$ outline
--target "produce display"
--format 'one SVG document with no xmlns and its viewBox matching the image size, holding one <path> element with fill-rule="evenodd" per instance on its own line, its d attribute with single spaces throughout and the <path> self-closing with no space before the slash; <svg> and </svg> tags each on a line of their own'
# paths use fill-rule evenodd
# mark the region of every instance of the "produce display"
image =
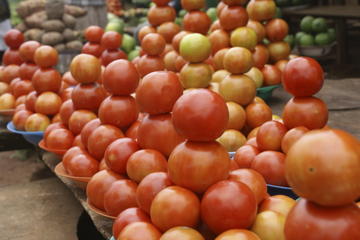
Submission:
<svg viewBox="0 0 360 240">
<path fill-rule="evenodd" d="M 31 132 L 43 131 L 44 137 L 38 146 L 61 157 L 57 167 L 63 169 L 62 175 L 75 183 L 82 182 L 89 208 L 96 213 L 113 220 L 113 235 L 116 240 L 173 240 L 177 239 L 210 240 L 298 240 L 308 239 L 345 240 L 360 239 L 360 209 L 356 204 L 360 196 L 360 141 L 350 134 L 327 125 L 329 112 L 324 101 L 314 96 L 321 90 L 324 82 L 324 71 L 316 60 L 306 57 L 290 57 L 290 46 L 285 40 L 289 30 L 285 20 L 275 18 L 276 4 L 271 0 L 222 0 L 216 9 L 217 21 L 211 12 L 204 13 L 205 0 L 181 0 L 185 12 L 182 27 L 175 23 L 176 13 L 167 0 L 154 0 L 148 14 L 149 25 L 139 31 L 140 48 L 133 54 L 134 45 L 124 45 L 125 34 L 91 25 L 83 33 L 86 40 L 81 53 L 74 57 L 70 65 L 70 71 L 62 75 L 54 68 L 59 58 L 55 48 L 35 41 L 24 42 L 24 35 L 16 29 L 6 33 L 5 41 L 10 48 L 4 55 L 4 65 L 0 69 L 0 110 L 15 110 L 12 123 L 17 130 Z M 257 88 L 280 85 L 293 97 L 284 106 L 282 117 L 273 115 L 270 106 L 257 95 Z M 270 195 L 269 187 L 286 187 L 300 198 L 296 200 L 284 195 Z M 324 29 L 317 23 L 315 29 Z"/>
</svg>

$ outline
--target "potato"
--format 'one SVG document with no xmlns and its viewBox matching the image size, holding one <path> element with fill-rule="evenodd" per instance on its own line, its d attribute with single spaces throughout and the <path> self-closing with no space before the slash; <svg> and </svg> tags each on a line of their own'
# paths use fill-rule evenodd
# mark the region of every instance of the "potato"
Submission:
<svg viewBox="0 0 360 240">
<path fill-rule="evenodd" d="M 62 44 L 58 44 L 53 47 L 59 52 L 61 52 L 65 50 L 66 48 L 65 44 L 61 43 Z"/>
<path fill-rule="evenodd" d="M 42 27 L 46 32 L 50 32 L 52 31 L 59 32 L 63 32 L 65 28 L 65 26 L 63 22 L 59 20 L 50 20 L 43 22 Z"/>
<path fill-rule="evenodd" d="M 24 32 L 28 30 L 26 24 L 23 22 L 18 24 L 15 26 L 16 29 L 24 33 Z"/>
<path fill-rule="evenodd" d="M 42 28 L 42 23 L 46 21 L 47 19 L 47 17 L 45 11 L 42 11 L 35 13 L 27 17 L 25 20 L 26 25 L 30 28 Z"/>
<path fill-rule="evenodd" d="M 81 51 L 82 47 L 83 46 L 81 42 L 77 40 L 73 41 L 71 41 L 67 43 L 66 44 L 66 48 L 70 50 L 72 50 Z"/>
<path fill-rule="evenodd" d="M 63 17 L 64 11 L 64 1 L 62 0 L 47 0 L 45 5 L 45 9 L 48 19 L 60 19 Z"/>
<path fill-rule="evenodd" d="M 44 34 L 44 31 L 40 29 L 32 28 L 34 29 L 31 29 L 27 30 L 24 34 L 25 38 L 27 41 L 30 40 L 34 40 L 40 42 L 41 42 L 42 35 Z"/>
<path fill-rule="evenodd" d="M 72 16 L 68 14 L 64 14 L 62 19 L 66 27 L 67 28 L 74 29 L 74 28 L 76 24 L 76 19 Z"/>
<path fill-rule="evenodd" d="M 43 11 L 45 7 L 45 0 L 26 0 L 28 1 L 24 1 L 20 2 L 18 6 L 16 7 L 16 11 L 21 18 L 24 19 L 29 16 L 36 12 Z"/>
<path fill-rule="evenodd" d="M 41 42 L 42 44 L 54 46 L 63 42 L 64 39 L 61 33 L 55 32 L 46 32 L 48 33 L 44 33 L 41 38 Z"/>
<path fill-rule="evenodd" d="M 67 14 L 71 15 L 76 18 L 81 17 L 87 14 L 87 10 L 78 6 L 70 5 L 65 5 L 65 9 L 64 10 L 66 11 L 63 11 Z"/>
<path fill-rule="evenodd" d="M 66 42 L 69 42 L 77 39 L 78 35 L 77 32 L 71 29 L 68 28 L 64 30 L 63 33 L 64 38 Z"/>
</svg>

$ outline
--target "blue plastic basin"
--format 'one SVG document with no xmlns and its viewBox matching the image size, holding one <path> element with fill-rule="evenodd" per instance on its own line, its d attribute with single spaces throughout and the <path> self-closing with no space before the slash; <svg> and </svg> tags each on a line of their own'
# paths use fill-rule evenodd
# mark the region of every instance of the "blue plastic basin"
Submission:
<svg viewBox="0 0 360 240">
<path fill-rule="evenodd" d="M 44 133 L 43 131 L 31 132 L 22 131 L 16 130 L 12 122 L 9 122 L 7 125 L 7 129 L 12 132 L 19 134 L 21 134 L 25 139 L 26 140 L 32 144 L 36 145 L 37 146 L 39 142 L 43 139 L 43 135 Z"/>
</svg>

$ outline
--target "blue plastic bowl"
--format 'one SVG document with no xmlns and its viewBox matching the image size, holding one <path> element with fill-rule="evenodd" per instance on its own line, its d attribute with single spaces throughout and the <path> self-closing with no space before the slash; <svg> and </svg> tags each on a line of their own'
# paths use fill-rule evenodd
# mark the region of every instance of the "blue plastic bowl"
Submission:
<svg viewBox="0 0 360 240">
<path fill-rule="evenodd" d="M 275 89 L 280 87 L 280 83 L 279 85 L 268 86 L 259 88 L 257 90 L 257 96 L 261 98 L 266 101 L 268 99 L 272 96 L 272 94 Z"/>
<path fill-rule="evenodd" d="M 236 152 L 228 152 L 231 159 L 233 158 Z"/>
<path fill-rule="evenodd" d="M 272 196 L 277 195 L 285 195 L 296 200 L 298 197 L 292 190 L 290 187 L 277 186 L 275 185 L 267 184 L 267 189 L 268 193 Z"/>
<path fill-rule="evenodd" d="M 36 146 L 37 146 L 39 142 L 43 139 L 43 135 L 44 133 L 43 131 L 31 132 L 22 131 L 16 130 L 12 122 L 12 121 L 7 124 L 7 129 L 12 132 L 19 134 L 21 134 L 25 139 L 26 140 L 32 144 Z"/>
<path fill-rule="evenodd" d="M 116 239 L 112 236 L 109 240 L 114 240 Z"/>
</svg>

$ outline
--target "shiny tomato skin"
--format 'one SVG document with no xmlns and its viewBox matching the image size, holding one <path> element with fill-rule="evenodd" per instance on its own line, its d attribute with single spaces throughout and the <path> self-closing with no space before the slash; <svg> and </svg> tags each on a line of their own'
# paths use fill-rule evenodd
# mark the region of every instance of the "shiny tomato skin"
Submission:
<svg viewBox="0 0 360 240">
<path fill-rule="evenodd" d="M 150 210 L 152 202 L 155 197 L 160 191 L 169 186 L 173 185 L 167 173 L 163 172 L 155 172 L 146 176 L 139 184 L 136 193 L 136 198 L 138 206 L 145 212 L 149 214 L 150 214 Z"/>
<path fill-rule="evenodd" d="M 324 206 L 338 206 L 348 204 L 358 199 L 360 194 L 360 185 L 358 178 L 360 171 L 360 144 L 358 139 L 348 133 L 341 130 L 333 129 L 323 129 L 308 132 L 303 136 L 292 146 L 287 155 L 286 162 L 286 177 L 294 191 L 298 196 L 305 197 L 309 200 Z"/>
<path fill-rule="evenodd" d="M 179 46 L 182 39 L 184 37 L 189 34 L 189 32 L 182 30 L 184 31 L 181 31 L 173 37 L 172 41 L 172 45 L 175 51 L 178 52 L 179 52 Z"/>
<path fill-rule="evenodd" d="M 131 155 L 127 162 L 126 170 L 128 177 L 138 183 L 139 183 L 148 175 L 154 172 L 167 172 L 168 164 L 165 157 L 158 151 L 151 149 L 143 149 L 136 152 Z"/>
<path fill-rule="evenodd" d="M 172 122 L 171 118 L 171 114 L 162 114 L 158 115 L 147 115 L 141 122 L 137 131 L 137 140 L 140 147 L 144 149 L 148 148 L 157 150 L 166 156 L 169 156 L 175 147 L 179 144 L 185 140 L 175 129 Z"/>
<path fill-rule="evenodd" d="M 35 111 L 39 113 L 41 113 L 45 115 L 55 115 L 60 112 L 59 111 L 61 107 L 62 101 L 60 97 L 55 93 L 51 92 L 42 92 L 37 98 L 35 104 Z"/>
<path fill-rule="evenodd" d="M 264 45 L 260 44 L 259 44 L 255 46 L 255 49 L 253 53 L 254 66 L 258 68 L 258 69 L 262 69 L 269 60 L 270 56 L 268 49 Z"/>
<path fill-rule="evenodd" d="M 88 42 L 83 45 L 81 53 L 92 55 L 98 58 L 100 58 L 101 55 L 104 50 L 103 46 L 97 43 L 94 43 Z"/>
<path fill-rule="evenodd" d="M 82 154 L 86 154 L 87 152 L 83 149 L 79 148 L 81 147 L 74 146 L 66 151 L 62 158 L 62 162 L 65 169 L 67 168 L 67 164 L 71 158 L 77 155 Z M 51 126 L 50 124 L 49 127 Z M 53 123 L 52 125 L 54 125 Z"/>
<path fill-rule="evenodd" d="M 199 10 L 205 7 L 206 4 L 204 0 L 181 0 L 181 4 L 182 8 L 189 12 L 195 10 Z"/>
<path fill-rule="evenodd" d="M 234 230 L 229 230 L 224 232 L 216 237 L 215 240 L 227 240 L 231 239 L 246 240 L 262 240 L 253 232 L 248 230 L 242 229 L 232 229 Z"/>
<path fill-rule="evenodd" d="M 2 61 L 5 66 L 8 65 L 14 64 L 17 65 L 22 65 L 20 64 L 24 63 L 23 59 L 22 59 L 18 50 L 8 49 L 4 52 L 3 56 Z"/>
<path fill-rule="evenodd" d="M 121 231 L 128 225 L 135 222 L 146 222 L 150 223 L 150 219 L 148 215 L 143 211 L 139 208 L 135 207 L 133 208 L 129 208 L 123 211 L 118 215 L 113 224 L 112 230 L 113 236 L 117 239 Z"/>
<path fill-rule="evenodd" d="M 230 47 L 230 38 L 229 33 L 222 29 L 220 29 L 213 31 L 209 36 L 209 40 L 211 41 L 212 49 L 212 55 L 215 55 L 219 50 Z"/>
<path fill-rule="evenodd" d="M 36 65 L 32 63 L 24 63 L 20 65 L 19 71 L 19 75 L 21 79 L 26 80 L 31 80 L 34 74 L 38 68 L 37 65 Z"/>
<path fill-rule="evenodd" d="M 112 31 L 107 31 L 102 35 L 100 44 L 106 49 L 111 50 L 119 49 L 122 43 L 122 34 L 121 36 L 118 32 Z"/>
<path fill-rule="evenodd" d="M 2 70 L 2 82 L 4 82 L 10 84 L 14 79 L 19 77 L 19 69 L 20 69 L 18 65 L 12 64 L 11 65 L 5 66 Z"/>
<path fill-rule="evenodd" d="M 176 130 L 187 139 L 195 141 L 210 141 L 216 139 L 221 136 L 221 135 L 226 128 L 229 116 L 227 107 L 221 96 L 207 89 L 196 89 L 180 97 L 175 104 L 173 109 L 172 120 Z"/>
<path fill-rule="evenodd" d="M 102 35 L 104 34 L 104 31 L 101 27 L 93 25 L 86 28 L 85 31 L 84 35 L 85 39 L 91 43 L 100 43 Z"/>
<path fill-rule="evenodd" d="M 246 184 L 240 182 L 228 180 L 224 180 L 212 185 L 205 193 L 201 202 L 201 215 L 202 219 L 209 227 L 212 231 L 218 234 L 231 229 L 238 229 L 247 228 L 251 226 L 255 218 L 257 210 L 257 205 L 254 193 L 250 189 Z"/>
<path fill-rule="evenodd" d="M 125 179 L 120 179 L 122 180 L 115 181 L 104 195 L 104 206 L 106 213 L 112 216 L 116 216 L 120 214 L 120 213 L 128 208 L 137 207 L 136 198 L 136 194 L 137 184 L 131 180 Z"/>
<path fill-rule="evenodd" d="M 287 128 L 281 123 L 277 121 L 272 120 L 272 121 L 265 122 L 263 125 L 261 125 L 257 133 L 256 137 L 259 150 L 264 151 L 268 150 L 279 151 L 281 148 L 281 143 L 283 138 L 287 131 Z"/>
<path fill-rule="evenodd" d="M 81 135 L 81 139 L 82 143 L 86 148 L 88 144 L 88 139 L 90 135 L 95 129 L 101 125 L 101 123 L 100 119 L 96 118 L 86 123 L 82 129 L 80 135 Z"/>
<path fill-rule="evenodd" d="M 286 154 L 294 143 L 299 139 L 307 132 L 310 130 L 305 127 L 301 126 L 299 127 L 293 128 L 288 131 L 284 136 L 281 143 L 281 147 L 282 151 Z"/>
<path fill-rule="evenodd" d="M 236 29 L 237 27 L 241 27 L 246 25 L 248 21 L 249 18 L 245 8 L 244 8 L 240 6 L 225 6 L 221 12 L 219 16 L 220 23 L 222 28 L 227 31 L 230 31 Z"/>
<path fill-rule="evenodd" d="M 219 142 L 195 142 L 187 141 L 178 145 L 171 154 L 168 160 L 169 175 L 171 180 L 177 185 L 184 187 L 198 193 L 204 193 L 208 187 L 215 183 L 228 177 L 230 164 L 229 156 L 225 148 Z M 189 169 L 198 169 L 195 171 L 189 171 Z"/>
<path fill-rule="evenodd" d="M 96 111 L 99 107 L 102 102 L 107 96 L 107 94 L 104 88 L 96 83 L 92 83 L 86 84 L 81 83 L 76 86 L 73 90 L 71 94 L 71 98 L 73 103 L 76 110 L 84 109 L 85 110 Z"/>
<path fill-rule="evenodd" d="M 140 58 L 138 67 L 138 71 L 141 77 L 143 77 L 148 74 L 152 72 L 159 71 L 161 71 L 165 69 L 165 65 L 163 60 L 161 57 L 155 56 L 151 56 L 145 55 Z"/>
<path fill-rule="evenodd" d="M 98 114 L 100 119 L 103 124 L 111 124 L 120 128 L 126 127 L 130 125 L 137 120 L 138 115 L 138 111 L 136 103 L 134 98 L 130 96 L 110 96 L 103 101 L 100 106 Z"/>
<path fill-rule="evenodd" d="M 247 9 L 246 9 L 249 15 L 249 18 L 253 20 L 259 21 L 263 21 L 271 19 L 275 16 L 276 12 L 276 5 L 275 1 L 261 0 L 252 0 L 248 2 Z"/>
<path fill-rule="evenodd" d="M 211 25 L 211 20 L 209 17 L 205 12 L 195 10 L 190 12 L 189 12 L 184 16 L 183 23 L 183 27 L 185 31 L 200 33 L 206 35 Z"/>
<path fill-rule="evenodd" d="M 80 134 L 76 136 L 73 142 L 73 146 L 72 144 L 73 148 L 74 146 L 78 146 L 80 148 L 85 150 L 86 149 L 85 144 L 84 146 L 81 139 L 81 135 Z M 99 168 L 100 170 L 100 166 L 99 164 Z"/>
<path fill-rule="evenodd" d="M 80 134 L 83 127 L 90 121 L 98 117 L 92 112 L 87 110 L 74 110 L 76 111 L 72 112 L 70 117 L 68 120 L 68 128 L 76 135 Z"/>
<path fill-rule="evenodd" d="M 78 177 L 91 177 L 99 171 L 99 162 L 97 161 L 88 154 L 86 153 L 79 153 L 63 160 L 63 163 L 66 170 L 70 175 Z"/>
<path fill-rule="evenodd" d="M 282 115 L 283 121 L 285 126 L 289 129 L 296 127 L 303 126 L 311 130 L 314 129 L 318 129 L 322 128 L 327 124 L 328 118 L 328 110 L 326 105 L 321 99 L 314 97 L 294 97 L 288 101 L 284 108 Z"/>
<path fill-rule="evenodd" d="M 68 100 L 64 102 L 63 102 L 60 108 L 59 112 L 62 123 L 66 125 L 67 127 L 70 118 L 72 114 L 75 110 L 71 99 Z"/>
<path fill-rule="evenodd" d="M 154 72 L 149 74 L 144 77 L 136 90 L 136 101 L 139 107 L 140 111 L 149 113 L 150 114 L 159 114 L 171 112 L 174 105 L 177 99 L 181 96 L 183 91 L 179 78 L 175 73 L 171 72 L 160 71 L 158 72 Z"/>
<path fill-rule="evenodd" d="M 17 112 L 13 115 L 12 121 L 14 125 L 17 130 L 24 131 L 25 129 L 25 124 L 26 120 L 33 112 L 26 110 L 21 110 Z"/>
<path fill-rule="evenodd" d="M 283 153 L 275 151 L 264 151 L 255 156 L 254 160 L 252 161 L 251 168 L 259 172 L 265 179 L 268 184 L 276 185 L 281 186 L 286 186 L 288 185 L 287 181 L 285 177 L 285 160 L 286 156 Z"/>
<path fill-rule="evenodd" d="M 276 18 L 271 20 L 265 25 L 266 34 L 267 38 L 272 42 L 282 41 L 288 34 L 289 28 L 287 22 L 280 18 Z"/>
<path fill-rule="evenodd" d="M 38 66 L 42 68 L 46 68 L 55 66 L 58 62 L 58 53 L 55 48 L 51 47 L 51 46 L 44 45 L 37 48 L 34 54 L 34 61 Z"/>
<path fill-rule="evenodd" d="M 265 86 L 269 86 L 274 85 L 281 84 L 282 80 L 282 73 L 275 65 L 265 64 L 261 71 L 264 77 L 264 84 Z"/>
<path fill-rule="evenodd" d="M 34 55 L 37 48 L 41 46 L 41 45 L 39 42 L 31 40 L 32 41 L 27 41 L 22 44 L 21 45 L 19 48 L 19 52 L 21 57 L 25 62 L 30 63 L 34 63 Z"/>
<path fill-rule="evenodd" d="M 251 164 L 256 155 L 260 153 L 260 151 L 255 147 L 251 145 L 245 145 L 241 147 L 236 151 L 234 158 L 240 168 L 250 168 L 251 166 Z"/>
<path fill-rule="evenodd" d="M 160 239 L 161 235 L 159 231 L 155 226 L 150 223 L 144 222 L 135 222 L 126 226 L 119 235 L 118 239 L 135 240 L 156 240 Z"/>
<path fill-rule="evenodd" d="M 35 103 L 37 98 L 37 94 L 36 91 L 34 91 L 30 92 L 26 97 L 25 104 L 27 110 L 30 111 L 35 112 Z"/>
<path fill-rule="evenodd" d="M 179 239 L 186 240 L 205 240 L 205 238 L 196 230 L 192 228 L 181 226 L 177 227 L 174 227 L 165 232 L 160 239 L 163 240 L 175 240 Z"/>
<path fill-rule="evenodd" d="M 123 178 L 122 176 L 115 173 L 109 170 L 102 170 L 97 173 L 92 177 L 88 183 L 86 190 L 86 194 L 90 203 L 94 205 L 96 207 L 102 210 L 106 210 L 104 208 L 104 196 L 106 193 L 110 188 L 112 183 Z"/>
<path fill-rule="evenodd" d="M 145 26 L 141 28 L 138 33 L 138 37 L 140 44 L 142 40 L 147 34 L 152 33 L 156 33 L 157 31 L 155 27 L 151 26 Z"/>
<path fill-rule="evenodd" d="M 136 121 L 126 130 L 125 135 L 125 136 L 130 138 L 134 140 L 137 140 L 137 135 L 138 129 L 140 125 L 141 121 L 138 120 Z"/>
<path fill-rule="evenodd" d="M 181 30 L 180 26 L 173 22 L 166 22 L 157 27 L 157 32 L 161 35 L 162 35 L 166 42 L 171 44 L 174 37 L 174 36 L 178 34 Z"/>
<path fill-rule="evenodd" d="M 299 57 L 289 61 L 285 68 L 283 79 L 283 85 L 285 90 L 294 96 L 299 97 L 309 97 L 317 93 L 322 88 L 324 80 L 324 73 L 322 68 L 319 63 L 315 60 L 311 58 L 305 57 Z"/>
<path fill-rule="evenodd" d="M 10 47 L 12 49 L 18 49 L 25 40 L 23 33 L 16 29 L 12 29 L 8 31 L 5 34 L 3 39 L 6 45 Z"/>
<path fill-rule="evenodd" d="M 151 219 L 155 226 L 159 228 L 162 231 L 166 231 L 173 227 L 180 226 L 195 227 L 198 223 L 200 219 L 200 201 L 196 195 L 192 192 L 184 188 L 177 186 L 170 186 L 160 191 L 156 196 L 153 201 L 151 205 L 150 213 Z"/>
<path fill-rule="evenodd" d="M 128 95 L 133 93 L 136 89 L 139 83 L 140 77 L 138 73 L 134 64 L 126 60 L 115 60 L 106 67 L 103 76 L 103 84 L 105 89 L 110 93 L 116 95 Z"/>
<path fill-rule="evenodd" d="M 17 82 L 11 87 L 13 87 L 13 91 L 12 92 L 15 98 L 19 98 L 21 96 L 26 95 L 34 90 L 32 83 L 30 80 L 21 80 Z"/>
<path fill-rule="evenodd" d="M 63 128 L 58 128 L 60 129 L 55 129 L 49 133 L 45 141 L 46 146 L 51 149 L 58 149 L 60 150 L 67 149 L 71 148 L 74 140 L 74 136 L 70 130 Z"/>
<path fill-rule="evenodd" d="M 73 58 L 73 59 L 70 65 L 70 71 L 75 80 L 80 83 L 88 83 L 97 82 L 102 72 L 101 69 L 101 65 L 99 59 L 91 55 L 87 54 L 80 54 Z"/>
<path fill-rule="evenodd" d="M 126 174 L 126 168 L 127 162 L 129 158 L 132 154 L 140 149 L 139 146 L 136 141 L 135 141 L 130 138 L 121 138 L 117 140 L 116 140 L 110 144 L 107 148 L 105 152 L 104 158 L 107 166 L 113 171 L 120 174 Z"/>
<path fill-rule="evenodd" d="M 286 239 L 297 240 L 305 239 L 310 240 L 326 239 L 327 240 L 353 240 L 360 239 L 360 230 L 358 227 L 360 224 L 360 208 L 353 203 L 344 206 L 334 207 L 323 207 L 305 199 L 301 199 L 293 208 L 288 215 L 285 225 L 285 233 Z"/>
<path fill-rule="evenodd" d="M 151 56 L 158 56 L 164 51 L 166 43 L 165 39 L 160 34 L 156 33 L 149 33 L 142 39 L 141 44 L 142 50 L 147 54 Z"/>
<path fill-rule="evenodd" d="M 101 56 L 101 62 L 103 66 L 106 66 L 113 62 L 113 61 L 121 59 L 127 59 L 127 56 L 125 52 L 119 49 L 115 49 L 111 50 L 105 49 L 107 50 L 104 50 Z"/>
<path fill-rule="evenodd" d="M 150 24 L 155 27 L 160 25 L 163 23 L 168 22 L 172 22 L 175 20 L 176 16 L 176 14 L 175 9 L 169 6 L 154 6 L 149 9 L 147 17 Z"/>
<path fill-rule="evenodd" d="M 32 78 L 32 82 L 33 86 L 37 93 L 40 93 L 48 91 L 55 92 L 55 93 L 59 92 L 61 85 L 61 79 L 62 79 L 61 75 L 57 70 L 50 68 L 39 68 L 34 74 Z"/>
<path fill-rule="evenodd" d="M 248 105 L 247 105 L 245 109 L 246 113 L 246 125 L 247 125 L 252 129 L 259 127 L 264 123 L 271 120 L 272 118 L 272 111 L 270 107 L 266 104 L 262 103 L 252 103 Z"/>
</svg>

